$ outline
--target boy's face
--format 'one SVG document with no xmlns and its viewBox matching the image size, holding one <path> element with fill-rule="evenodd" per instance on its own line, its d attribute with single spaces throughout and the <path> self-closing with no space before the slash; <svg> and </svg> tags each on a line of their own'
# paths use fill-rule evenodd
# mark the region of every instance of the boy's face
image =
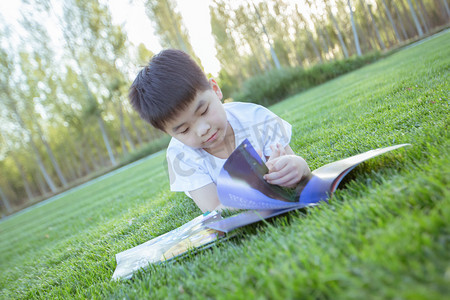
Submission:
<svg viewBox="0 0 450 300">
<path fill-rule="evenodd" d="M 181 112 L 172 120 L 166 123 L 164 130 L 173 137 L 177 139 L 186 145 L 195 148 L 202 148 L 211 153 L 221 152 L 226 146 L 226 138 L 230 131 L 230 127 L 227 121 L 226 113 L 221 102 L 222 96 L 221 90 L 215 81 L 211 78 L 210 83 L 212 88 L 202 92 L 197 93 L 194 99 L 185 110 Z"/>
</svg>

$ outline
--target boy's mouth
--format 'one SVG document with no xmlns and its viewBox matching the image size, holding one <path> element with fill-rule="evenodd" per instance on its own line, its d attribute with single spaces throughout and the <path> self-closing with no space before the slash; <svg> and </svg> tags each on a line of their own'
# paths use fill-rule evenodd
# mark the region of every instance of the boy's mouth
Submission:
<svg viewBox="0 0 450 300">
<path fill-rule="evenodd" d="M 218 131 L 217 131 L 205 142 L 208 143 L 213 141 L 217 138 L 218 134 Z"/>
</svg>

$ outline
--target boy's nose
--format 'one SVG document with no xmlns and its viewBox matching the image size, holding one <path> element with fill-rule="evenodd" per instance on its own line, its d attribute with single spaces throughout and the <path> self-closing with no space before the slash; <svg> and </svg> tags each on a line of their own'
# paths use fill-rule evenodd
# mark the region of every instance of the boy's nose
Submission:
<svg viewBox="0 0 450 300">
<path fill-rule="evenodd" d="M 199 137 L 201 137 L 208 133 L 209 129 L 210 129 L 210 125 L 206 122 L 199 122 L 199 123 L 197 127 L 197 133 Z"/>
</svg>

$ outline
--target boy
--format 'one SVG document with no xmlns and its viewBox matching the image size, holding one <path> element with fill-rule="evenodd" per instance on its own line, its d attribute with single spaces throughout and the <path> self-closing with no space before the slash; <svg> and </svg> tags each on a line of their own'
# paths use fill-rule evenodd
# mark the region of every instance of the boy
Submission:
<svg viewBox="0 0 450 300">
<path fill-rule="evenodd" d="M 168 48 L 152 58 L 148 65 L 140 72 L 130 88 L 129 96 L 131 104 L 144 120 L 172 136 L 167 152 L 171 191 L 183 191 L 190 196 L 202 211 L 220 210 L 224 208 L 218 198 L 216 184 L 219 171 L 234 149 L 247 137 L 267 165 L 270 172 L 264 176 L 268 183 L 293 188 L 305 176 L 309 176 L 310 170 L 304 159 L 294 154 L 289 145 L 291 134 L 291 125 L 262 106 L 249 103 L 231 103 L 221 104 L 222 92 L 214 79 L 207 80 L 202 70 L 185 52 Z"/>
</svg>

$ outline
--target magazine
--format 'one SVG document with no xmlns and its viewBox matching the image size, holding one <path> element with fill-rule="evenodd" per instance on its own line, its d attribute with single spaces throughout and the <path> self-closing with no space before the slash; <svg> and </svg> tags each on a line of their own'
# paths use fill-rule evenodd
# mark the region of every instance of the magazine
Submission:
<svg viewBox="0 0 450 300">
<path fill-rule="evenodd" d="M 206 213 L 195 218 L 182 226 L 128 250 L 116 254 L 117 265 L 112 278 L 113 280 L 120 279 L 130 279 L 135 271 L 141 269 L 145 269 L 149 264 L 156 263 L 160 263 L 171 259 L 187 252 L 192 249 L 210 244 L 219 238 L 224 236 L 223 232 L 206 227 L 206 224 L 222 219 L 220 212 L 214 211 Z"/>
<path fill-rule="evenodd" d="M 343 178 L 357 165 L 369 159 L 385 153 L 405 146 L 410 144 L 404 144 L 372 150 L 341 160 L 328 164 L 313 171 L 310 177 L 302 179 L 295 189 L 288 189 L 267 183 L 263 177 L 268 171 L 267 167 L 249 141 L 245 139 L 235 150 L 226 161 L 220 172 L 217 182 L 217 189 L 220 202 L 226 206 L 247 210 L 241 213 L 223 219 L 219 212 L 215 211 L 201 215 L 180 227 L 140 245 L 120 253 L 116 254 L 117 266 L 112 279 L 129 279 L 138 270 L 146 267 L 150 264 L 163 262 L 186 253 L 190 250 L 211 245 L 227 233 L 237 228 L 244 226 L 294 210 L 317 205 L 328 200 Z"/>
</svg>

